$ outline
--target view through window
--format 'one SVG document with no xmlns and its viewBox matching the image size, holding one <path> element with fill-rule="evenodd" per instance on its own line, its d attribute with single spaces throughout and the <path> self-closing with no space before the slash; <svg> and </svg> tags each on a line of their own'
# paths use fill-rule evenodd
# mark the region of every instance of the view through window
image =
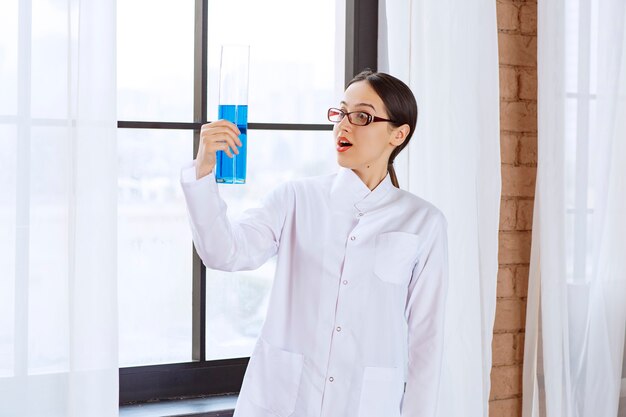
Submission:
<svg viewBox="0 0 626 417">
<path fill-rule="evenodd" d="M 250 129 L 248 133 L 248 171 L 246 185 L 219 184 L 220 193 L 228 205 L 229 216 L 234 219 L 247 208 L 254 207 L 273 186 L 289 179 L 335 172 L 337 167 L 331 131 L 319 129 L 319 125 L 327 125 L 326 109 L 340 101 L 344 80 L 345 6 L 329 0 L 314 2 L 279 0 L 260 2 L 249 0 L 212 0 L 208 2 L 207 65 L 207 92 L 198 91 L 194 82 L 194 28 L 197 20 L 194 1 L 134 0 L 118 3 L 118 120 L 125 122 L 155 122 L 150 127 L 118 128 L 118 275 L 120 343 L 120 367 L 192 362 L 192 242 L 179 177 L 181 167 L 193 159 L 194 98 L 205 95 L 207 99 L 207 121 L 217 118 L 219 59 L 221 44 L 250 44 L 249 124 L 265 124 L 266 129 Z M 257 270 L 231 273 L 207 270 L 206 278 L 206 360 L 249 357 L 264 319 L 274 272 L 275 258 Z M 318 129 L 310 130 L 310 124 L 318 125 Z"/>
</svg>

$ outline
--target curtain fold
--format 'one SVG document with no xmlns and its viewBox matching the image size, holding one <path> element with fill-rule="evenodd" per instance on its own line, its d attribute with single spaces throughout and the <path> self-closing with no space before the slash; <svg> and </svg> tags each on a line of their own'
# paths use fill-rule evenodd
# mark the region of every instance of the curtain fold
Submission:
<svg viewBox="0 0 626 417">
<path fill-rule="evenodd" d="M 117 277 L 116 225 L 117 221 L 116 68 L 116 2 L 96 2 L 81 0 L 12 0 L 0 5 L 3 26 L 0 41 L 0 78 L 7 91 L 0 99 L 0 281 L 0 416 L 118 416 Z"/>
<path fill-rule="evenodd" d="M 594 0 L 590 1 L 538 2 L 538 168 L 527 314 L 523 382 L 523 417 L 613 417 L 626 415 L 626 372 L 623 368 L 626 319 L 626 127 L 626 4 L 622 0 Z"/>
<path fill-rule="evenodd" d="M 445 417 L 488 416 L 491 363 L 491 346 L 496 303 L 499 215 L 501 191 L 499 128 L 499 75 L 496 10 L 496 3 L 492 1 L 465 2 L 458 0 L 433 1 L 427 0 L 400 0 L 379 2 L 379 68 L 404 80 L 413 90 L 419 106 L 419 115 L 415 134 L 410 145 L 397 159 L 397 169 L 400 186 L 432 202 L 442 209 L 448 220 L 450 277 L 446 314 L 444 364 L 437 416 Z"/>
</svg>

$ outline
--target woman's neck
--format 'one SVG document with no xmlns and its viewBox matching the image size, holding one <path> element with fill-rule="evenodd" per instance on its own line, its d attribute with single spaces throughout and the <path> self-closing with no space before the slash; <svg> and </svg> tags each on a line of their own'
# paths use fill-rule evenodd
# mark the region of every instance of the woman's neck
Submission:
<svg viewBox="0 0 626 417">
<path fill-rule="evenodd" d="M 370 164 L 358 168 L 354 168 L 353 170 L 370 190 L 374 190 L 384 179 L 388 172 L 386 164 L 381 167 Z"/>
</svg>

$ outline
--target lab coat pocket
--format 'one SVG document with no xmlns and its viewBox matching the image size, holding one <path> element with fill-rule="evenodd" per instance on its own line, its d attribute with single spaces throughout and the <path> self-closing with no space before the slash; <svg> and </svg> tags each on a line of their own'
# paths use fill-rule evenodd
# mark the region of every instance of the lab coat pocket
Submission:
<svg viewBox="0 0 626 417">
<path fill-rule="evenodd" d="M 374 367 L 366 367 L 364 370 L 363 379 L 360 397 L 358 417 L 400 417 L 401 413 L 401 402 L 404 391 L 404 387 L 403 374 L 400 368 Z"/>
<path fill-rule="evenodd" d="M 404 232 L 388 232 L 377 235 L 375 243 L 375 249 L 374 272 L 382 281 L 394 284 L 404 284 L 409 282 L 411 276 L 413 267 L 416 261 L 419 250 L 420 241 L 420 237 L 415 234 Z"/>
<path fill-rule="evenodd" d="M 273 346 L 260 338 L 254 353 L 251 358 L 246 372 L 250 374 L 250 380 L 247 386 L 249 390 L 249 399 L 257 405 L 270 411 L 280 417 L 286 417 L 292 414 L 295 408 L 304 362 L 304 358 L 302 354 L 286 351 Z"/>
</svg>

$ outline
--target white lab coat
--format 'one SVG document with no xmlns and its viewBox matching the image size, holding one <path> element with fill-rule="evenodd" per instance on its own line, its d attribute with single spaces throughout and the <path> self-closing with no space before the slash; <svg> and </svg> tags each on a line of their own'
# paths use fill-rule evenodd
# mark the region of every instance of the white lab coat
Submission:
<svg viewBox="0 0 626 417">
<path fill-rule="evenodd" d="M 421 198 L 393 186 L 388 175 L 372 192 L 351 169 L 341 168 L 336 174 L 292 180 L 279 185 L 266 195 L 261 207 L 248 209 L 237 219 L 227 218 L 227 204 L 221 199 L 213 173 L 196 181 L 193 163 L 182 169 L 181 181 L 185 196 L 196 250 L 207 267 L 224 271 L 255 270 L 277 253 L 277 266 L 266 319 L 250 359 L 235 410 L 235 417 L 435 417 L 442 358 L 444 307 L 447 288 L 447 222 L 441 211 Z"/>
</svg>

